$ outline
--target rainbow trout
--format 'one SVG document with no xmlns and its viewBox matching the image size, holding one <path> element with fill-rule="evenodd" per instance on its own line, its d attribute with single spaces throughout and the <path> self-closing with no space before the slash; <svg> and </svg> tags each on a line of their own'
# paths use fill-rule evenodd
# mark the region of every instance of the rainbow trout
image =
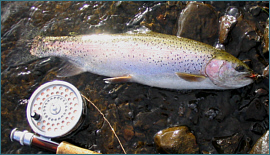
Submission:
<svg viewBox="0 0 270 155">
<path fill-rule="evenodd" d="M 101 75 L 111 77 L 104 79 L 107 82 L 135 82 L 150 86 L 174 89 L 232 89 L 242 87 L 248 85 L 253 82 L 254 75 L 251 69 L 245 64 L 230 54 L 222 50 L 217 49 L 209 45 L 200 42 L 185 38 L 151 32 L 146 34 L 109 34 L 72 36 L 36 38 L 33 43 L 30 52 L 33 55 L 40 57 L 57 56 L 65 59 L 69 62 L 59 70 L 59 76 L 71 76 L 79 74 L 83 72 L 90 72 Z"/>
</svg>

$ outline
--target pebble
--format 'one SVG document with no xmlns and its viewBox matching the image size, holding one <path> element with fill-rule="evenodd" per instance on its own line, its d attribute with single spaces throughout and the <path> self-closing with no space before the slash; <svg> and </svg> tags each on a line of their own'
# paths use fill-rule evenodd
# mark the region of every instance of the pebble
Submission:
<svg viewBox="0 0 270 155">
<path fill-rule="evenodd" d="M 198 153 L 199 149 L 198 145 L 196 143 L 196 139 L 195 137 L 189 130 L 186 126 L 181 126 L 179 127 L 174 127 L 165 129 L 158 132 L 154 137 L 154 141 L 156 145 L 157 149 L 160 153 L 179 154 L 191 154 Z"/>
<path fill-rule="evenodd" d="M 209 110 L 204 113 L 206 117 L 210 118 L 209 119 L 209 120 L 213 120 L 218 114 L 220 112 L 216 109 L 210 108 Z"/>
<path fill-rule="evenodd" d="M 220 28 L 219 35 L 219 42 L 222 43 L 222 44 L 227 42 L 227 38 L 228 34 L 232 28 L 236 25 L 237 20 L 236 17 L 229 15 L 225 15 L 221 17 L 220 17 L 219 21 L 220 23 L 219 30 Z"/>
<path fill-rule="evenodd" d="M 269 65 L 263 70 L 263 74 L 261 74 L 265 77 L 269 77 Z"/>
<path fill-rule="evenodd" d="M 267 90 L 262 88 L 257 89 L 255 90 L 256 96 L 263 96 L 269 94 Z"/>
<path fill-rule="evenodd" d="M 250 154 L 269 154 L 269 130 L 258 140 L 257 141 L 253 147 L 252 148 L 250 152 Z"/>
<path fill-rule="evenodd" d="M 231 6 L 226 9 L 226 13 L 224 14 L 235 17 L 236 18 L 238 18 L 241 14 L 241 13 L 237 7 Z"/>
<path fill-rule="evenodd" d="M 254 6 L 250 8 L 249 11 L 253 16 L 255 16 L 259 15 L 259 14 L 261 10 L 262 9 L 258 6 Z"/>
<path fill-rule="evenodd" d="M 262 135 L 265 131 L 261 124 L 257 123 L 253 123 L 255 124 L 251 126 L 251 131 L 257 134 L 258 134 Z"/>
<path fill-rule="evenodd" d="M 260 31 L 260 27 L 256 25 L 254 17 L 248 14 L 245 14 L 237 13 L 237 11 L 230 11 L 232 12 L 226 14 L 230 15 L 234 15 L 232 16 L 236 18 L 235 24 L 236 22 L 235 26 L 232 27 L 229 33 L 228 39 L 231 41 L 227 43 L 226 50 L 226 51 L 234 55 L 234 56 L 238 56 L 240 52 L 247 52 L 254 48 L 260 40 L 260 38 L 259 34 L 261 33 Z M 230 40 L 231 38 L 235 38 L 235 40 Z M 220 31 L 225 31 L 221 29 Z"/>
<path fill-rule="evenodd" d="M 213 144 L 216 149 L 219 152 L 217 153 L 226 154 L 231 154 L 235 153 L 235 152 L 237 148 L 239 143 L 243 136 L 242 134 L 237 133 L 229 137 L 222 137 L 214 138 L 213 140 Z"/>
<path fill-rule="evenodd" d="M 125 125 L 125 128 L 123 132 L 123 135 L 126 141 L 127 140 L 128 141 L 132 139 L 134 135 L 134 130 L 132 126 L 131 125 L 127 125 L 126 127 Z"/>
<path fill-rule="evenodd" d="M 262 42 L 263 46 L 263 53 L 269 52 L 269 17 L 266 22 L 266 25 L 263 36 L 263 44 Z"/>
<path fill-rule="evenodd" d="M 188 38 L 206 43 L 212 45 L 214 44 L 215 40 L 218 36 L 218 17 L 217 13 L 213 7 L 209 5 L 198 2 L 190 2 L 186 7 L 181 13 L 178 20 L 178 29 L 177 36 Z"/>
<path fill-rule="evenodd" d="M 253 120 L 260 121 L 264 120 L 264 119 L 267 115 L 267 113 L 264 107 L 264 106 L 258 98 L 255 98 L 250 104 L 247 109 L 245 113 L 246 113 L 245 120 Z"/>
</svg>

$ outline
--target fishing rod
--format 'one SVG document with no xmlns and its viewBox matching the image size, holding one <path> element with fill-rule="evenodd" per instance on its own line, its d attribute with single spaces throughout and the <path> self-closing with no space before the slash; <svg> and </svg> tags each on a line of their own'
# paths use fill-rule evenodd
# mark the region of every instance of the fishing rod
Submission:
<svg viewBox="0 0 270 155">
<path fill-rule="evenodd" d="M 53 82 L 48 82 L 42 85 L 37 89 L 34 92 L 31 96 L 28 103 L 26 113 L 28 122 L 33 131 L 39 135 L 39 136 L 29 132 L 26 130 L 20 131 L 16 128 L 11 131 L 10 137 L 11 141 L 18 141 L 22 145 L 34 146 L 45 149 L 49 151 L 55 152 L 57 154 L 102 154 L 97 152 L 82 148 L 76 146 L 64 141 L 65 142 L 58 143 L 51 140 L 51 138 L 55 138 L 64 137 L 71 134 L 73 132 L 77 131 L 79 127 L 83 124 L 84 117 L 87 113 L 86 109 L 86 104 L 80 93 L 75 86 L 67 82 L 61 81 L 51 81 Z"/>
<path fill-rule="evenodd" d="M 86 149 L 76 146 L 64 141 L 60 143 L 55 142 L 43 137 L 37 136 L 32 133 L 31 133 L 26 130 L 22 131 L 18 131 L 16 127 L 15 129 L 12 130 L 11 133 L 10 137 L 11 141 L 15 141 L 13 140 L 20 142 L 21 145 L 35 146 L 40 148 L 45 149 L 49 151 L 54 152 L 57 154 L 102 154 L 100 153 Z"/>
</svg>

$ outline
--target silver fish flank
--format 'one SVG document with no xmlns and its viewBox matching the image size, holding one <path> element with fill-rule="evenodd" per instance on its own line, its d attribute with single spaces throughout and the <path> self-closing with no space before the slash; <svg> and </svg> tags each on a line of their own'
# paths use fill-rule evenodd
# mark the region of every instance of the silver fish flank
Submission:
<svg viewBox="0 0 270 155">
<path fill-rule="evenodd" d="M 55 37 L 47 37 L 43 38 L 37 37 L 32 44 L 31 54 L 40 57 L 56 56 L 68 60 L 69 64 L 63 67 L 59 73 L 59 76 L 71 76 L 79 74 L 83 72 L 90 72 L 101 75 L 111 77 L 104 80 L 107 82 L 135 82 L 156 87 L 174 89 L 232 89 L 242 87 L 248 85 L 253 82 L 252 76 L 254 75 L 251 69 L 245 64 L 230 54 L 222 50 L 217 49 L 209 45 L 200 42 L 185 38 L 151 32 L 146 34 L 110 34 L 90 35 Z"/>
</svg>

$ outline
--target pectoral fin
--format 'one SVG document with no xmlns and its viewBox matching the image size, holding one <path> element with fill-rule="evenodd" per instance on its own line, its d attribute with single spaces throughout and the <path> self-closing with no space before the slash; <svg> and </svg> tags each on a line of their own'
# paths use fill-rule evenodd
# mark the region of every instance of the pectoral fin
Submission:
<svg viewBox="0 0 270 155">
<path fill-rule="evenodd" d="M 181 73 L 177 72 L 176 74 L 181 78 L 189 82 L 199 82 L 203 81 L 206 77 L 202 75 L 198 75 L 185 73 Z"/>
<path fill-rule="evenodd" d="M 116 83 L 127 82 L 131 82 L 132 76 L 128 75 L 128 76 L 117 77 L 102 79 L 106 82 L 104 83 Z"/>
<path fill-rule="evenodd" d="M 76 64 L 69 61 L 66 61 L 66 63 L 65 61 L 57 72 L 57 76 L 60 77 L 65 77 L 77 75 L 81 73 L 85 72 L 82 67 L 81 68 L 78 64 L 77 66 Z"/>
</svg>

